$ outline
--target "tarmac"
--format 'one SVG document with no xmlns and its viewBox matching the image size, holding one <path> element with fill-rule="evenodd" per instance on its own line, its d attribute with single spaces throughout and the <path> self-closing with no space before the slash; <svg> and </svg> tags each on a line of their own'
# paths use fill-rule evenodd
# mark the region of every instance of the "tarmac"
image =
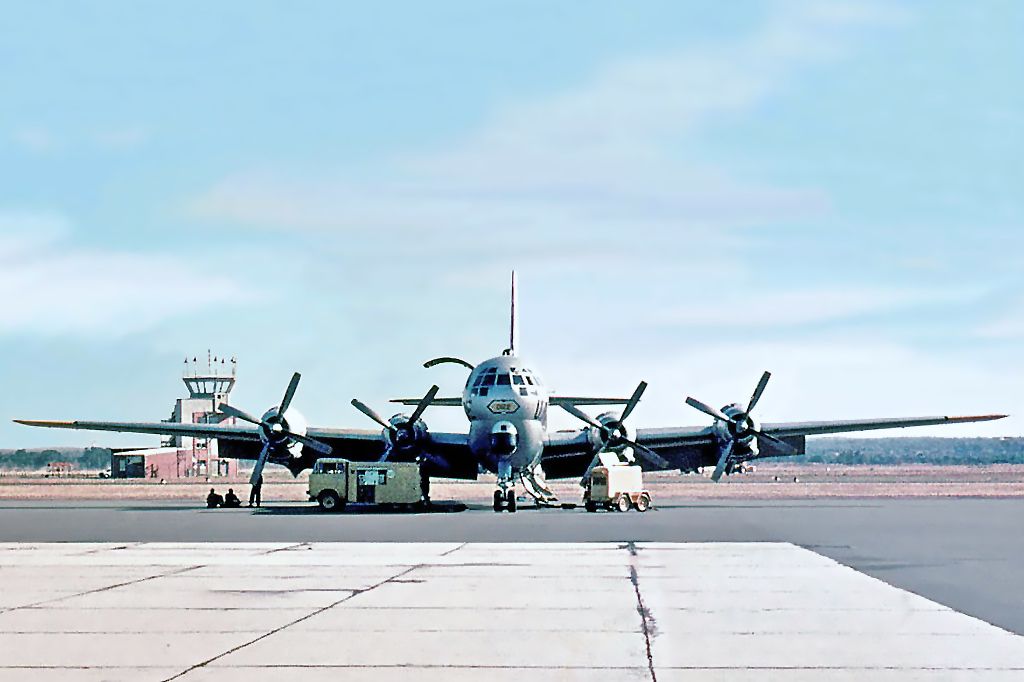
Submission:
<svg viewBox="0 0 1024 682">
<path fill-rule="evenodd" d="M 814 552 L 786 543 L 278 543 L 8 544 L 0 555 L 0 680 L 263 681 L 289 678 L 308 680 L 589 680 L 608 677 L 627 680 L 1018 680 L 1024 673 L 1024 638 L 875 579 Z"/>
<path fill-rule="evenodd" d="M 1024 536 L 1019 531 L 1024 499 L 954 499 L 706 501 L 662 505 L 645 514 L 523 509 L 513 516 L 480 508 L 431 514 L 321 513 L 303 505 L 273 505 L 254 510 L 204 510 L 189 504 L 0 502 L 0 618 L 0 679 L 116 680 L 215 679 L 279 679 L 293 673 L 307 679 L 512 679 L 593 679 L 605 665 L 624 679 L 935 680 L 1024 679 Z"/>
</svg>

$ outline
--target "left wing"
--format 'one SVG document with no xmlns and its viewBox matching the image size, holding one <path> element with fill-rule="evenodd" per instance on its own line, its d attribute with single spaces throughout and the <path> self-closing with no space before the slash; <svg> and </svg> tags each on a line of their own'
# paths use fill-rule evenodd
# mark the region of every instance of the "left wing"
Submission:
<svg viewBox="0 0 1024 682">
<path fill-rule="evenodd" d="M 968 416 L 943 416 L 832 421 L 789 422 L 762 424 L 761 431 L 783 442 L 782 448 L 769 440 L 760 440 L 758 455 L 745 455 L 740 448 L 731 459 L 736 462 L 757 458 L 804 454 L 806 436 L 874 430 L 998 420 L 1008 416 L 1001 414 Z M 669 463 L 667 467 L 659 467 L 640 457 L 635 458 L 644 470 L 687 470 L 716 465 L 721 449 L 718 432 L 713 426 L 650 428 L 637 430 L 636 442 L 652 450 Z M 580 477 L 586 472 L 594 455 L 594 446 L 587 433 L 583 431 L 551 434 L 542 457 L 542 462 L 546 476 L 550 479 Z"/>
</svg>

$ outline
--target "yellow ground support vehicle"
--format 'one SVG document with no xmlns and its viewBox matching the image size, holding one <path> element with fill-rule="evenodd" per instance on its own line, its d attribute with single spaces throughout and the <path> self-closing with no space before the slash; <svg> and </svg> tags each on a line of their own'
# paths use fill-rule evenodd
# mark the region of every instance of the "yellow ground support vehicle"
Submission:
<svg viewBox="0 0 1024 682">
<path fill-rule="evenodd" d="M 594 512 L 601 508 L 626 512 L 633 508 L 641 512 L 647 511 L 651 504 L 651 496 L 643 487 L 642 467 L 634 465 L 620 464 L 609 466 L 595 466 L 591 472 L 588 484 L 584 491 L 584 506 L 588 512 Z"/>
<path fill-rule="evenodd" d="M 354 462 L 339 458 L 320 458 L 316 463 L 310 475 L 308 493 L 310 501 L 316 501 L 324 511 L 342 511 L 348 503 L 369 504 L 385 506 L 416 506 L 424 501 L 420 468 L 418 464 L 409 462 Z"/>
</svg>

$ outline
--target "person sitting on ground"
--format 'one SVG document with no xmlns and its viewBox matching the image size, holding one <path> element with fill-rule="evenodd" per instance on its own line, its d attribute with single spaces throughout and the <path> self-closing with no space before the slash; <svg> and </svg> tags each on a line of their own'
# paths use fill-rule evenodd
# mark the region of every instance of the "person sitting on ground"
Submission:
<svg viewBox="0 0 1024 682">
<path fill-rule="evenodd" d="M 233 489 L 229 488 L 224 500 L 223 506 L 226 508 L 237 508 L 241 506 L 241 500 L 237 497 L 233 491 Z"/>
<path fill-rule="evenodd" d="M 219 494 L 215 492 L 215 491 L 212 487 L 206 499 L 207 507 L 210 508 L 216 508 L 222 506 L 224 502 L 224 498 Z"/>
</svg>

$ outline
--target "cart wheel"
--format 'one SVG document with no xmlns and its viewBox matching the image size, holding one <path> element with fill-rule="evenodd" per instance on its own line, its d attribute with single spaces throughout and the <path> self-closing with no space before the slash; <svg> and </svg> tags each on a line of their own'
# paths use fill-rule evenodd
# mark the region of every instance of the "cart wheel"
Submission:
<svg viewBox="0 0 1024 682">
<path fill-rule="evenodd" d="M 628 512 L 632 506 L 631 501 L 628 495 L 624 494 L 617 499 L 615 507 L 617 511 L 622 512 Z"/>
<path fill-rule="evenodd" d="M 636 502 L 636 507 L 637 511 L 642 512 L 646 512 L 650 508 L 651 502 L 650 496 L 646 493 L 642 493 L 638 498 Z"/>
<path fill-rule="evenodd" d="M 495 512 L 502 512 L 504 505 L 504 498 L 503 494 L 501 490 L 497 490 L 494 492 L 493 503 L 493 508 Z"/>
<path fill-rule="evenodd" d="M 587 512 L 593 513 L 597 511 L 597 503 L 591 500 L 587 500 L 584 505 Z"/>
<path fill-rule="evenodd" d="M 320 493 L 317 499 L 319 505 L 323 511 L 330 512 L 334 512 L 339 511 L 342 507 L 341 499 L 335 491 L 331 490 L 325 490 Z"/>
<path fill-rule="evenodd" d="M 515 513 L 517 510 L 517 503 L 515 491 L 513 489 L 509 489 L 507 492 L 506 502 L 507 500 L 507 510 L 511 513 Z"/>
</svg>

